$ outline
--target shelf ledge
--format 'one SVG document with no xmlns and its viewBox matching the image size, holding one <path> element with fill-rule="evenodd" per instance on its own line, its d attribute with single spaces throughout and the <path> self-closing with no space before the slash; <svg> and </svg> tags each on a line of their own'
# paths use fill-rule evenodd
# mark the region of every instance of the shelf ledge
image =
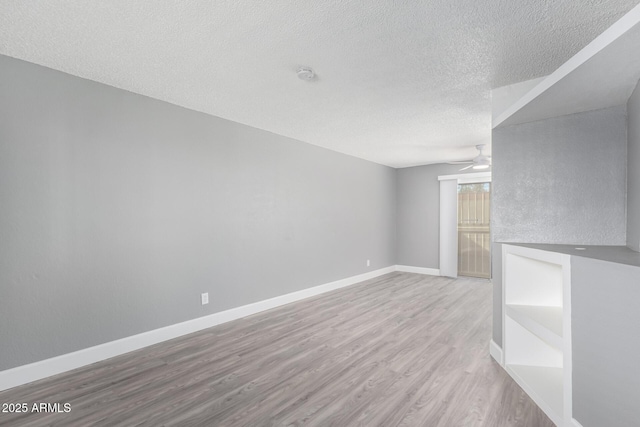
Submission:
<svg viewBox="0 0 640 427">
<path fill-rule="evenodd" d="M 526 329 L 545 341 L 561 350 L 563 349 L 563 307 L 542 306 L 522 305 L 506 304 L 506 314 Z"/>
<path fill-rule="evenodd" d="M 517 365 L 509 364 L 506 369 L 514 379 L 540 407 L 556 425 L 562 425 L 563 419 L 563 369 L 559 368 L 540 366 Z"/>
</svg>

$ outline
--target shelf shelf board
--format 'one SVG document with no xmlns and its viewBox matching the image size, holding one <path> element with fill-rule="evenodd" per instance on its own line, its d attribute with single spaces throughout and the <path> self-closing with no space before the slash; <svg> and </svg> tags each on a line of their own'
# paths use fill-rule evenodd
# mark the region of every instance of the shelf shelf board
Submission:
<svg viewBox="0 0 640 427">
<path fill-rule="evenodd" d="M 506 368 L 512 377 L 551 419 L 556 425 L 562 425 L 563 419 L 563 369 L 553 367 L 518 365 L 506 365 Z"/>
<path fill-rule="evenodd" d="M 559 349 L 563 349 L 563 311 L 562 307 L 524 305 L 506 304 L 506 315 L 507 315 L 526 329 L 545 341 Z"/>
</svg>

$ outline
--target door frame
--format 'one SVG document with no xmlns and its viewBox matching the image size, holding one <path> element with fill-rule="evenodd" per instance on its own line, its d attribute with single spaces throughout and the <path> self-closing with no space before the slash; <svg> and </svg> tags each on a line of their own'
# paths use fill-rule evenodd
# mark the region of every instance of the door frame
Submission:
<svg viewBox="0 0 640 427">
<path fill-rule="evenodd" d="M 451 277 L 458 277 L 458 230 L 457 226 L 458 220 L 457 216 L 458 204 L 457 185 L 462 184 L 492 182 L 491 171 L 477 172 L 464 174 L 446 175 L 439 176 L 440 186 L 440 205 L 439 262 L 440 275 Z"/>
</svg>

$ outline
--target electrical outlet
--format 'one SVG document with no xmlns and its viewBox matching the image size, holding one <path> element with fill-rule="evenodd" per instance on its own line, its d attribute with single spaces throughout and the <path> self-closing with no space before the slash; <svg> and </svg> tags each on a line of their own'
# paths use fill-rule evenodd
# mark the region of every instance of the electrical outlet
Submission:
<svg viewBox="0 0 640 427">
<path fill-rule="evenodd" d="M 367 259 L 366 264 L 368 266 L 370 266 L 370 261 L 371 260 Z"/>
<path fill-rule="evenodd" d="M 208 293 L 202 293 L 201 296 L 201 304 L 204 305 L 208 304 L 209 302 L 209 297 Z"/>
</svg>

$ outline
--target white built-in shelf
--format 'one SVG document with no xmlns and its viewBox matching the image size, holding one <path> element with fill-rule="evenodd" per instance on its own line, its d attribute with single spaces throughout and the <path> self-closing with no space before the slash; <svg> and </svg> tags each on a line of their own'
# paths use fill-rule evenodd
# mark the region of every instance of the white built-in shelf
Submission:
<svg viewBox="0 0 640 427">
<path fill-rule="evenodd" d="M 570 425 L 572 412 L 571 397 L 570 263 L 569 255 L 520 246 L 504 244 L 503 249 L 503 343 L 505 369 L 549 417 L 559 426 Z"/>
<path fill-rule="evenodd" d="M 518 305 L 506 304 L 506 314 L 521 325 L 542 339 L 555 346 L 561 348 L 563 344 L 563 308 L 550 306 Z"/>
</svg>

